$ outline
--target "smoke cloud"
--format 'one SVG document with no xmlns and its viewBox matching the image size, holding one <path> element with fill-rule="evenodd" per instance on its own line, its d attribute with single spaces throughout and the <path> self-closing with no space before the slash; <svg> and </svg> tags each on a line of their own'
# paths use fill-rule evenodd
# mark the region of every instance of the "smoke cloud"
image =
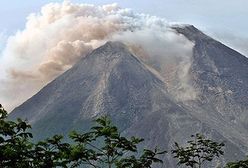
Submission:
<svg viewBox="0 0 248 168">
<path fill-rule="evenodd" d="M 131 50 L 141 59 L 148 63 L 154 70 L 159 71 L 162 75 L 164 80 L 168 86 L 182 88 L 183 92 L 187 90 L 188 85 L 187 72 L 189 68 L 192 51 L 193 43 L 187 40 L 184 36 L 177 34 L 174 30 L 170 28 L 170 23 L 161 18 L 144 14 L 136 13 L 129 9 L 120 8 L 117 4 L 111 4 L 102 6 L 98 6 L 86 4 L 75 4 L 65 0 L 63 3 L 51 3 L 44 6 L 39 13 L 34 13 L 29 15 L 24 30 L 19 31 L 14 35 L 8 38 L 7 43 L 0 60 L 0 101 L 9 111 L 26 100 L 34 94 L 46 84 L 71 67 L 80 59 L 99 46 L 110 40 L 116 40 L 121 41 L 130 47 Z M 175 78 L 182 83 L 174 86 L 173 82 Z"/>
</svg>

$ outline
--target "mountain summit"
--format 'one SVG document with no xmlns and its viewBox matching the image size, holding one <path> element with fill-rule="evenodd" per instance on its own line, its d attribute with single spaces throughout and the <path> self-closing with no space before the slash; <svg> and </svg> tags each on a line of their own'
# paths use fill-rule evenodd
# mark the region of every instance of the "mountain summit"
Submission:
<svg viewBox="0 0 248 168">
<path fill-rule="evenodd" d="M 35 131 L 45 133 L 38 137 L 43 137 L 47 134 L 62 133 L 73 128 L 80 128 L 84 126 L 86 120 L 91 120 L 99 115 L 109 115 L 115 119 L 120 127 L 124 129 L 129 126 L 129 122 L 135 122 L 139 120 L 144 116 L 154 111 L 152 105 L 160 104 L 162 107 L 169 103 L 172 103 L 166 94 L 166 90 L 163 82 L 157 78 L 154 74 L 149 71 L 143 63 L 130 53 L 126 46 L 119 42 L 108 42 L 104 45 L 96 50 L 81 60 L 72 68 L 50 83 L 34 96 L 12 112 L 10 116 L 12 118 L 20 117 L 27 118 L 33 125 Z M 156 100 L 156 96 L 161 98 Z"/>
<path fill-rule="evenodd" d="M 89 128 L 91 120 L 102 115 L 107 115 L 111 117 L 113 121 L 122 131 L 125 135 L 135 135 L 145 139 L 144 146 L 152 148 L 159 145 L 162 149 L 170 150 L 175 141 L 184 143 L 189 136 L 198 132 L 202 133 L 214 139 L 225 141 L 227 145 L 225 155 L 224 161 L 237 159 L 245 155 L 248 147 L 248 140 L 247 123 L 248 113 L 247 94 L 248 89 L 247 87 L 248 79 L 247 75 L 248 67 L 248 59 L 235 51 L 218 42 L 204 34 L 192 26 L 174 27 L 176 31 L 195 43 L 193 50 L 192 62 L 190 66 L 188 74 L 190 82 L 198 94 L 194 100 L 184 100 L 176 99 L 173 94 L 177 92 L 176 89 L 168 86 L 160 77 L 169 74 L 157 75 L 162 72 L 151 70 L 151 66 L 135 56 L 129 51 L 128 47 L 119 42 L 108 42 L 95 50 L 80 60 L 77 64 L 50 83 L 35 95 L 18 107 L 10 114 L 10 118 L 14 119 L 18 117 L 26 119 L 31 122 L 36 139 L 41 139 L 54 134 L 62 134 L 66 135 L 71 129 L 82 130 Z M 165 167 L 176 167 L 176 164 L 170 155 L 165 158 Z"/>
<path fill-rule="evenodd" d="M 201 32 L 193 26 L 187 26 L 184 28 L 174 28 L 180 33 L 184 35 L 195 43 L 195 45 L 193 49 L 192 62 L 189 73 L 191 83 L 197 91 L 197 100 L 186 103 L 192 108 L 198 108 L 201 112 L 202 118 L 212 117 L 207 119 L 211 122 L 215 121 L 215 126 L 225 125 L 224 122 L 229 125 L 224 132 L 230 133 L 232 129 L 238 130 L 241 134 L 243 140 L 247 142 L 248 134 L 248 122 L 247 124 L 248 116 L 248 72 L 248 59 L 244 56 L 230 48 L 206 35 Z M 220 118 L 220 120 L 215 120 L 215 118 Z"/>
</svg>

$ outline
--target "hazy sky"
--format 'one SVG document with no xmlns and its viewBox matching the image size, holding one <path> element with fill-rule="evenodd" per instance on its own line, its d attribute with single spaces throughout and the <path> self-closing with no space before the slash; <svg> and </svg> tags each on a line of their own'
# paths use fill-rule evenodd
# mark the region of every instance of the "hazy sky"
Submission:
<svg viewBox="0 0 248 168">
<path fill-rule="evenodd" d="M 248 53 L 248 32 L 247 34 L 248 26 L 248 0 L 148 0 L 100 0 L 71 0 L 71 2 L 83 3 L 104 4 L 117 2 L 122 7 L 134 9 L 134 11 L 146 13 L 166 18 L 169 21 L 182 22 L 192 24 L 211 35 L 219 39 L 227 44 L 244 53 Z M 18 0 L 10 0 L 6 1 L 0 1 L 0 50 L 4 48 L 5 41 L 9 35 L 14 34 L 19 29 L 23 29 L 25 24 L 26 18 L 31 12 L 38 12 L 42 5 L 51 2 L 62 2 L 62 0 L 37 0 L 33 1 L 29 0 L 22 1 Z"/>
</svg>

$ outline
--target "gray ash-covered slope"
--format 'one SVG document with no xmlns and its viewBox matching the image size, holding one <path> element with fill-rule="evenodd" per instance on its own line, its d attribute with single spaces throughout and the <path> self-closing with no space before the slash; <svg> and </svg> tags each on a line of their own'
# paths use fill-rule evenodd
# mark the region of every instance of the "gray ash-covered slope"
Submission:
<svg viewBox="0 0 248 168">
<path fill-rule="evenodd" d="M 72 68 L 63 74 L 46 86 L 34 96 L 18 107 L 9 116 L 13 119 L 18 117 L 25 118 L 32 123 L 34 132 L 38 139 L 57 133 L 65 133 L 72 129 L 83 128 L 89 124 L 92 119 L 100 115 L 109 115 L 117 124 L 122 130 L 126 130 L 135 123 L 153 115 L 167 113 L 163 115 L 172 115 L 180 120 L 185 117 L 191 119 L 191 116 L 186 113 L 185 110 L 176 105 L 168 95 L 163 82 L 147 69 L 145 65 L 128 51 L 128 49 L 122 43 L 116 42 L 108 42 L 103 46 L 95 50 L 90 54 L 84 58 Z M 149 125 L 147 122 L 145 125 Z"/>
<path fill-rule="evenodd" d="M 183 28 L 175 28 L 178 32 L 186 36 L 190 40 L 194 42 L 195 44 L 193 51 L 193 60 L 191 68 L 191 72 L 194 76 L 196 78 L 200 80 L 198 85 L 204 86 L 204 93 L 211 93 L 211 87 L 215 87 L 219 86 L 224 88 L 219 88 L 219 92 L 225 91 L 229 98 L 231 96 L 235 101 L 241 105 L 248 106 L 247 99 L 248 101 L 248 72 L 247 74 L 248 66 L 248 59 L 244 56 L 232 49 L 219 42 L 204 34 L 193 26 L 187 26 Z"/>
<path fill-rule="evenodd" d="M 177 32 L 182 34 L 190 40 L 194 42 L 195 45 L 193 49 L 192 64 L 189 73 L 191 82 L 198 93 L 196 101 L 187 102 L 183 102 L 198 112 L 198 116 L 203 119 L 206 119 L 213 124 L 220 128 L 223 132 L 223 134 L 233 134 L 233 141 L 238 141 L 235 136 L 239 137 L 246 145 L 246 150 L 248 143 L 248 72 L 248 60 L 246 57 L 221 43 L 204 34 L 193 26 L 187 26 L 182 28 L 176 27 Z"/>
<path fill-rule="evenodd" d="M 81 60 L 72 68 L 63 74 L 46 86 L 34 96 L 13 111 L 10 115 L 11 118 L 21 117 L 26 118 L 33 124 L 33 128 L 35 132 L 40 133 L 39 137 L 43 137 L 48 133 L 63 133 L 72 128 L 81 127 L 89 120 L 99 115 L 109 115 L 113 117 L 123 129 L 129 126 L 130 122 L 134 122 L 152 111 L 152 105 L 156 105 L 155 101 L 155 97 L 160 96 L 159 103 L 166 107 L 173 103 L 164 95 L 165 90 L 162 82 L 158 79 L 135 57 L 129 52 L 123 44 L 116 42 L 109 42 L 97 49 Z"/>
<path fill-rule="evenodd" d="M 100 115 L 109 115 L 122 131 L 125 135 L 136 135 L 145 138 L 144 146 L 153 147 L 157 146 L 169 150 L 175 141 L 181 142 L 185 142 L 190 135 L 199 132 L 210 136 L 214 139 L 222 140 L 227 143 L 226 154 L 225 160 L 234 160 L 244 155 L 248 146 L 247 141 L 247 137 L 242 134 L 246 131 L 244 121 L 240 125 L 233 122 L 229 122 L 229 118 L 217 110 L 220 101 L 224 101 L 226 99 L 212 94 L 219 85 L 228 86 L 231 82 L 232 78 L 220 78 L 218 82 L 211 74 L 211 70 L 207 70 L 207 66 L 200 57 L 210 57 L 209 54 L 205 56 L 206 52 L 200 53 L 198 45 L 205 49 L 206 45 L 204 39 L 209 40 L 205 34 L 199 34 L 203 39 L 196 40 L 198 36 L 192 27 L 184 27 L 176 30 L 184 35 L 188 38 L 195 41 L 194 54 L 192 58 L 193 61 L 190 72 L 194 86 L 200 94 L 197 100 L 186 102 L 180 102 L 176 101 L 167 89 L 164 82 L 151 71 L 143 61 L 138 59 L 130 53 L 126 46 L 118 42 L 109 42 L 97 49 L 81 60 L 69 70 L 57 78 L 46 86 L 39 92 L 16 109 L 10 114 L 10 118 L 14 119 L 19 117 L 28 119 L 33 124 L 33 129 L 36 139 L 41 139 L 54 134 L 67 134 L 70 130 L 75 129 L 85 130 L 89 127 L 90 121 Z M 165 160 L 165 167 L 176 167 L 175 161 L 169 155 Z M 242 102 L 232 97 L 232 103 L 239 103 L 241 108 Z M 242 57 L 243 63 L 239 67 L 247 65 L 248 60 Z M 244 109 L 241 113 L 247 113 L 246 108 L 247 104 L 243 102 Z M 209 86 L 213 86 L 211 91 L 206 90 Z M 222 45 L 216 42 L 219 47 L 224 50 Z M 229 49 L 233 58 L 234 51 Z M 224 52 L 217 55 L 225 54 L 229 56 Z M 205 76 L 204 72 L 210 73 Z M 241 88 L 248 87 L 240 85 Z M 222 52 L 216 48 L 217 52 Z M 229 88 L 234 92 L 234 88 Z M 237 74 L 236 79 L 238 75 L 242 76 L 242 74 Z M 222 102 L 228 104 L 228 102 Z"/>
</svg>

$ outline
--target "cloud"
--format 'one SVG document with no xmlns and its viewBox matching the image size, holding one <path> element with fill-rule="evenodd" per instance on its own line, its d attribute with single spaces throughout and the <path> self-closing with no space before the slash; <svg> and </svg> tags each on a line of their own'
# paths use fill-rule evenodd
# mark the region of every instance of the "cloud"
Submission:
<svg viewBox="0 0 248 168">
<path fill-rule="evenodd" d="M 196 99 L 197 93 L 190 83 L 190 79 L 188 74 L 191 64 L 192 49 L 195 43 L 189 41 L 182 35 L 177 33 L 167 25 L 167 26 L 161 24 L 161 28 L 158 24 L 152 25 L 154 26 L 133 31 L 126 31 L 121 33 L 114 36 L 113 39 L 126 43 L 130 48 L 132 52 L 148 64 L 152 68 L 159 73 L 166 85 L 168 90 L 174 97 L 176 99 L 180 101 Z"/>
<path fill-rule="evenodd" d="M 164 19 L 144 14 L 136 13 L 129 9 L 120 8 L 117 4 L 113 4 L 98 6 L 87 4 L 75 4 L 65 0 L 63 3 L 51 3 L 44 6 L 39 13 L 34 13 L 29 15 L 24 30 L 19 31 L 14 35 L 9 37 L 1 59 L 0 73 L 1 77 L 0 92 L 0 101 L 10 110 L 18 105 L 37 92 L 43 86 L 72 66 L 89 52 L 110 40 L 119 40 L 126 44 L 142 59 L 164 74 L 169 70 L 167 66 L 170 62 L 176 65 L 178 60 L 183 64 L 189 64 L 193 44 L 183 36 L 176 33 L 170 28 L 170 24 Z M 184 74 L 181 71 L 187 72 L 187 69 L 176 68 L 175 73 Z M 186 81 L 184 75 L 179 75 L 178 80 L 182 81 Z"/>
</svg>

